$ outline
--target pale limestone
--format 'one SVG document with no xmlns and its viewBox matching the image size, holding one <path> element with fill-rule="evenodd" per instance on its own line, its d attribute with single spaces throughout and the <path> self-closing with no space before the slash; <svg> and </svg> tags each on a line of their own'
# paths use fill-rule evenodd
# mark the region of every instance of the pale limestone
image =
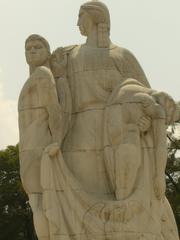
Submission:
<svg viewBox="0 0 180 240">
<path fill-rule="evenodd" d="M 81 5 L 78 24 L 82 35 L 87 36 L 87 42 L 82 45 L 76 45 L 57 49 L 50 55 L 49 43 L 43 38 L 37 35 L 30 36 L 26 42 L 26 56 L 30 69 L 30 76 L 23 88 L 19 100 L 20 157 L 21 169 L 21 176 L 24 188 L 28 194 L 33 212 L 35 229 L 39 240 L 91 239 L 154 240 L 178 240 L 177 228 L 171 208 L 165 196 L 165 169 L 167 156 L 166 141 L 166 125 L 179 119 L 179 108 L 168 94 L 152 90 L 144 73 L 136 59 L 130 52 L 111 43 L 109 36 L 110 30 L 110 19 L 107 7 L 99 1 L 91 1 Z"/>
</svg>

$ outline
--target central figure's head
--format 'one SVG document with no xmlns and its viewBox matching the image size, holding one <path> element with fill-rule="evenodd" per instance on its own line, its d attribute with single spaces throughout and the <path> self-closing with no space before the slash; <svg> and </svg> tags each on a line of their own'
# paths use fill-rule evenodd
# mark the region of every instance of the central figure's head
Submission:
<svg viewBox="0 0 180 240">
<path fill-rule="evenodd" d="M 98 29 L 97 30 L 98 38 L 98 46 L 101 47 L 108 47 L 109 45 L 110 25 L 110 15 L 108 9 L 105 4 L 99 1 L 90 1 L 83 4 L 80 8 L 79 15 L 78 24 L 81 34 L 88 37 L 94 28 Z"/>
</svg>

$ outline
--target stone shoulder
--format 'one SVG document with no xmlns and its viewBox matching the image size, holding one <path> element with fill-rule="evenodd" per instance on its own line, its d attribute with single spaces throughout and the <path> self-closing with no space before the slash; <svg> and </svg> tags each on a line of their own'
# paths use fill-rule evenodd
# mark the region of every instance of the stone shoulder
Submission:
<svg viewBox="0 0 180 240">
<path fill-rule="evenodd" d="M 125 48 L 121 47 L 118 46 L 113 44 L 111 48 L 110 47 L 111 53 L 111 54 L 115 56 L 116 57 L 123 57 L 121 58 L 128 57 L 133 57 L 133 55 L 131 51 Z"/>
<path fill-rule="evenodd" d="M 40 79 L 41 80 L 44 82 L 49 83 L 47 82 L 55 84 L 55 81 L 53 75 L 51 71 L 48 67 L 42 66 L 39 67 L 37 67 L 34 72 L 31 76 L 32 79 L 38 79 L 41 83 Z"/>
<path fill-rule="evenodd" d="M 78 46 L 79 45 L 71 45 L 69 46 L 63 47 L 63 51 L 66 53 L 68 53 L 72 51 L 72 50 Z"/>
</svg>

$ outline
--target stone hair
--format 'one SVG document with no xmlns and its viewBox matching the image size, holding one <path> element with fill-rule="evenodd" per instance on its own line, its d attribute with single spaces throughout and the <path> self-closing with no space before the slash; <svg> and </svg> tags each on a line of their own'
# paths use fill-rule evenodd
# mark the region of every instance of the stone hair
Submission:
<svg viewBox="0 0 180 240">
<path fill-rule="evenodd" d="M 98 33 L 98 46 L 101 47 L 108 47 L 109 45 L 110 26 L 110 16 L 109 11 L 105 4 L 99 1 L 89 1 L 82 5 L 81 8 L 82 9 L 88 12 L 88 13 L 92 18 L 96 25 L 97 23 Z"/>
<path fill-rule="evenodd" d="M 27 43 L 31 41 L 37 40 L 41 42 L 45 47 L 48 51 L 50 54 L 50 46 L 47 40 L 43 37 L 37 34 L 33 34 L 31 35 L 26 39 L 25 44 L 25 48 L 27 44 Z"/>
</svg>

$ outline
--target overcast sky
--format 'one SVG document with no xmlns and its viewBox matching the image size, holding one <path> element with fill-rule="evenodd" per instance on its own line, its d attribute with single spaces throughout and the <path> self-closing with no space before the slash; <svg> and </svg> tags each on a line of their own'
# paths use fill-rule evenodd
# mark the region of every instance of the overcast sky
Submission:
<svg viewBox="0 0 180 240">
<path fill-rule="evenodd" d="M 83 43 L 85 40 L 80 34 L 76 25 L 79 8 L 84 1 L 80 0 L 12 0 L 11 2 L 6 0 L 0 0 L 0 29 L 1 33 L 0 46 L 0 126 L 0 149 L 4 148 L 9 145 L 18 143 L 17 112 L 17 104 L 18 96 L 22 87 L 28 76 L 28 68 L 25 61 L 24 54 L 24 41 L 31 33 L 37 33 L 45 37 L 50 43 L 52 50 L 57 47 Z M 167 92 L 176 100 L 180 100 L 180 8 L 180 0 L 103 0 L 109 8 L 111 16 L 111 38 L 114 43 L 122 47 L 128 48 L 138 59 L 146 74 L 152 87 L 157 90 L 162 90 Z"/>
</svg>

